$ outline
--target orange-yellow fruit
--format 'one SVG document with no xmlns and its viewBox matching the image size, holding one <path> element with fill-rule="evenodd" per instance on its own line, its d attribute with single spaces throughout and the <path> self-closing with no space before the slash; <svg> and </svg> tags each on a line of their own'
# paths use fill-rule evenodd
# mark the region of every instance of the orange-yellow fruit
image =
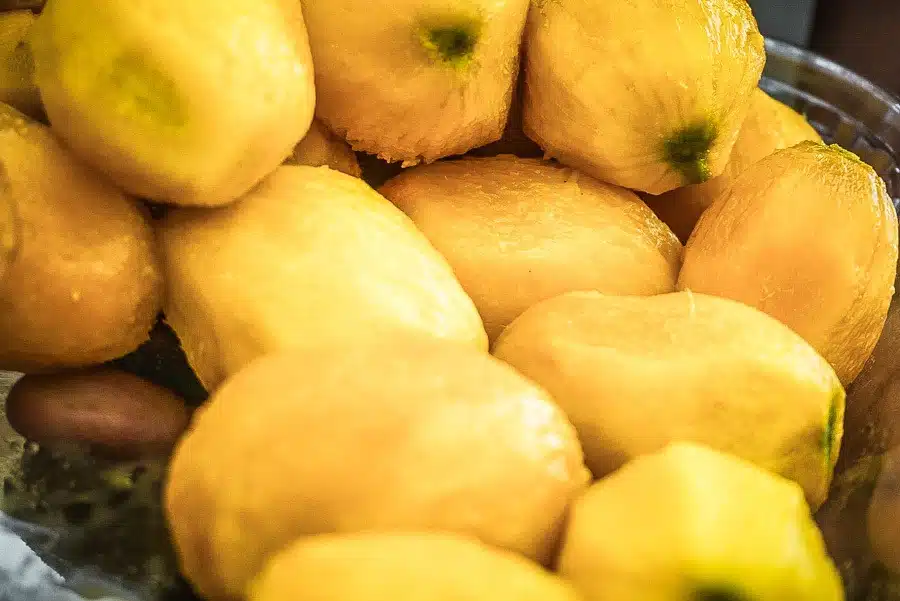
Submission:
<svg viewBox="0 0 900 601">
<path fill-rule="evenodd" d="M 574 429 L 546 392 L 488 354 L 460 345 L 422 337 L 400 336 L 378 343 L 350 345 L 312 345 L 293 352 L 270 355 L 248 366 L 223 385 L 199 414 L 174 455 L 165 494 L 167 514 L 184 574 L 208 599 L 237 598 L 270 557 L 301 536 L 367 530 L 442 530 L 475 536 L 482 541 L 547 563 L 553 555 L 569 501 L 583 489 L 588 477 Z"/>
<path fill-rule="evenodd" d="M 611 294 L 649 295 L 673 292 L 681 258 L 681 245 L 672 233 L 635 194 L 564 167 L 536 159 L 502 156 L 441 162 L 415 168 L 396 176 L 380 189 L 383 194 L 408 215 L 450 263 L 462 285 L 479 310 L 490 338 L 494 340 L 512 320 L 537 302 L 573 290 L 596 290 Z"/>
<path fill-rule="evenodd" d="M 316 116 L 357 149 L 406 166 L 459 154 L 498 140 L 504 129 L 518 69 L 520 43 L 529 5 L 528 0 L 317 0 L 303 3 L 315 68 L 317 101 Z"/>
<path fill-rule="evenodd" d="M 764 40 L 746 0 L 650 0 L 628 1 L 538 0 L 533 2 L 526 31 L 524 117 L 524 132 L 550 156 L 605 181 L 655 195 L 718 176 L 724 170 L 765 63 Z"/>
<path fill-rule="evenodd" d="M 401 211 L 359 179 L 329 168 L 288 165 L 277 169 L 240 202 L 214 209 L 173 209 L 157 227 L 167 278 L 166 318 L 179 337 L 187 357 L 202 383 L 212 392 L 223 380 L 263 354 L 306 344 L 339 341 L 349 347 L 365 339 L 396 336 L 398 331 L 415 331 L 486 350 L 489 344 L 477 310 L 458 282 L 450 266 Z"/>
<path fill-rule="evenodd" d="M 592 292 L 573 292 L 536 304 L 511 324 L 495 344 L 494 354 L 548 390 L 578 430 L 588 466 L 596 477 L 603 477 L 639 455 L 653 452 L 678 440 L 697 442 L 743 458 L 801 484 L 812 506 L 819 506 L 826 498 L 841 443 L 845 393 L 833 369 L 796 333 L 760 311 L 731 300 L 687 292 L 642 297 L 610 296 Z"/>
<path fill-rule="evenodd" d="M 702 216 L 688 242 L 678 284 L 679 288 L 730 298 L 762 310 L 795 330 L 829 361 L 845 385 L 854 380 L 871 353 L 881 333 L 894 289 L 898 252 L 898 223 L 895 209 L 882 180 L 871 167 L 840 147 L 804 142 L 766 157 L 744 171 Z"/>
<path fill-rule="evenodd" d="M 106 362 L 131 352 L 148 338 L 162 304 L 163 276 L 149 220 L 139 204 L 70 154 L 49 129 L 0 103 L 0 370 L 28 372 L 83 366 Z"/>
<path fill-rule="evenodd" d="M 656 197 L 648 195 L 645 199 L 647 203 L 662 220 L 669 225 L 682 242 L 686 242 L 700 216 L 720 194 L 724 193 L 738 175 L 748 167 L 776 151 L 793 146 L 803 141 L 822 141 L 820 136 L 804 117 L 788 106 L 771 97 L 758 88 L 751 97 L 750 107 L 723 173 L 719 176 L 705 183 L 686 186 Z"/>
<path fill-rule="evenodd" d="M 475 540 L 447 533 L 374 532 L 352 535 L 322 535 L 298 541 L 272 560 L 250 589 L 248 601 L 321 600 L 389 601 L 578 601 L 577 595 L 568 583 L 518 555 L 484 545 Z"/>
<path fill-rule="evenodd" d="M 313 67 L 300 2 L 293 0 L 140 0 L 121 2 L 102 0 L 49 0 L 28 36 L 34 59 L 34 72 L 46 112 L 56 133 L 81 157 L 134 196 L 180 205 L 217 206 L 234 202 L 280 164 L 309 129 L 315 102 Z"/>
</svg>

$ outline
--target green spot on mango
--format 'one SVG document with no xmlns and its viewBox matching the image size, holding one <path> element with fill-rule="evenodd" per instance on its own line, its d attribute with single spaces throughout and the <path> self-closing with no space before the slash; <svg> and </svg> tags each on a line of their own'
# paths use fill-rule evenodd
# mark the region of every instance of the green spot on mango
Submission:
<svg viewBox="0 0 900 601">
<path fill-rule="evenodd" d="M 187 115 L 174 82 L 160 71 L 154 68 L 138 54 L 125 52 L 114 58 L 105 72 L 98 75 L 94 90 L 98 98 L 104 98 L 103 105 L 107 106 L 117 114 L 127 119 L 141 122 L 146 125 L 164 128 L 180 128 L 187 124 Z"/>
<path fill-rule="evenodd" d="M 479 22 L 473 19 L 463 19 L 452 22 L 441 24 L 427 24 L 420 27 L 418 35 L 421 44 L 431 58 L 438 63 L 457 68 L 465 68 L 470 62 L 474 55 L 479 40 L 481 27 Z"/>
<path fill-rule="evenodd" d="M 108 126 L 114 130 L 116 121 L 128 123 L 131 128 L 142 133 L 178 134 L 189 121 L 189 108 L 175 81 L 161 68 L 157 66 L 154 54 L 134 45 L 116 33 L 124 25 L 116 22 L 105 10 L 95 10 L 92 4 L 103 5 L 97 0 L 86 0 L 87 6 L 77 2 L 49 2 L 25 38 L 33 54 L 35 77 L 40 87 L 42 79 L 58 83 L 72 99 L 82 106 L 90 106 L 96 110 L 97 118 L 114 122 Z M 98 21 L 83 18 L 86 13 L 105 15 Z"/>
<path fill-rule="evenodd" d="M 683 128 L 664 141 L 662 151 L 664 161 L 684 177 L 687 184 L 696 184 L 704 182 L 712 178 L 708 160 L 710 150 L 718 135 L 717 128 L 709 123 L 691 125 Z"/>
</svg>

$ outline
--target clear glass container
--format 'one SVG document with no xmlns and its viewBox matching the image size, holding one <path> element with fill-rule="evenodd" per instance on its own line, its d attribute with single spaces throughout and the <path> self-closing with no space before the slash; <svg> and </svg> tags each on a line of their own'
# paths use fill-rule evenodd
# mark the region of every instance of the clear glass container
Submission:
<svg viewBox="0 0 900 601">
<path fill-rule="evenodd" d="M 900 100 L 862 77 L 835 63 L 812 53 L 775 40 L 766 40 L 767 64 L 760 86 L 771 95 L 804 114 L 827 141 L 836 143 L 854 152 L 874 167 L 885 180 L 896 205 L 900 195 Z"/>
<path fill-rule="evenodd" d="M 88 457 L 78 450 L 42 450 L 19 439 L 0 418 L 0 507 L 7 507 L 8 514 L 0 513 L 0 599 L 11 601 L 47 601 L 110 598 L 139 601 L 187 601 L 194 598 L 174 574 L 157 500 L 163 465 L 108 464 Z M 848 601 L 900 599 L 900 303 L 895 296 L 885 332 L 864 372 L 848 390 L 846 435 L 831 497 L 816 516 L 845 581 Z M 839 65 L 788 44 L 768 40 L 768 64 L 760 87 L 804 114 L 825 138 L 855 152 L 884 178 L 896 205 L 900 198 L 900 100 Z M 144 347 L 115 364 L 178 391 L 189 400 L 201 401 L 204 393 L 189 371 L 172 334 L 160 327 Z M 0 281 L 5 258 L 15 251 L 15 218 L 0 193 Z M 0 404 L 18 375 L 0 372 Z M 110 481 L 129 490 L 128 496 L 109 492 Z"/>
</svg>

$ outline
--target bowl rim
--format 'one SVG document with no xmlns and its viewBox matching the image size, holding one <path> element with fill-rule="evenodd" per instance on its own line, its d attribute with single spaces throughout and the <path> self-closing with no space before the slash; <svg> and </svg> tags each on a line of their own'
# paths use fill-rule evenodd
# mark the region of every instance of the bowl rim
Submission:
<svg viewBox="0 0 900 601">
<path fill-rule="evenodd" d="M 766 54 L 770 53 L 807 63 L 816 68 L 825 71 L 838 78 L 842 79 L 884 102 L 884 104 L 890 106 L 892 111 L 900 114 L 900 95 L 894 94 L 853 70 L 812 50 L 800 47 L 793 44 L 769 37 L 765 37 L 765 44 Z"/>
</svg>

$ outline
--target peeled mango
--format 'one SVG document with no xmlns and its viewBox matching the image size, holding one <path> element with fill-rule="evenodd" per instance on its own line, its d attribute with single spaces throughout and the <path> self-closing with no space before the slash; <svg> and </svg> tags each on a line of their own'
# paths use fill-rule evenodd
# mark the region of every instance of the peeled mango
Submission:
<svg viewBox="0 0 900 601">
<path fill-rule="evenodd" d="M 315 97 L 311 58 L 300 3 L 283 0 L 144 0 L 114 3 L 107 0 L 49 0 L 28 37 L 34 55 L 35 77 L 52 127 L 79 156 L 135 196 L 169 204 L 215 206 L 231 203 L 276 168 L 308 131 L 313 116 Z"/>
<path fill-rule="evenodd" d="M 466 295 L 448 263 L 404 214 L 361 180 L 329 168 L 288 165 L 280 167 L 240 202 L 213 210 L 175 209 L 157 227 L 167 278 L 166 318 L 178 336 L 190 362 L 206 389 L 212 392 L 222 381 L 261 355 L 307 343 L 338 341 L 350 346 L 369 339 L 394 337 L 399 332 L 414 331 L 484 350 L 489 346 L 482 321 L 471 299 Z"/>
</svg>

